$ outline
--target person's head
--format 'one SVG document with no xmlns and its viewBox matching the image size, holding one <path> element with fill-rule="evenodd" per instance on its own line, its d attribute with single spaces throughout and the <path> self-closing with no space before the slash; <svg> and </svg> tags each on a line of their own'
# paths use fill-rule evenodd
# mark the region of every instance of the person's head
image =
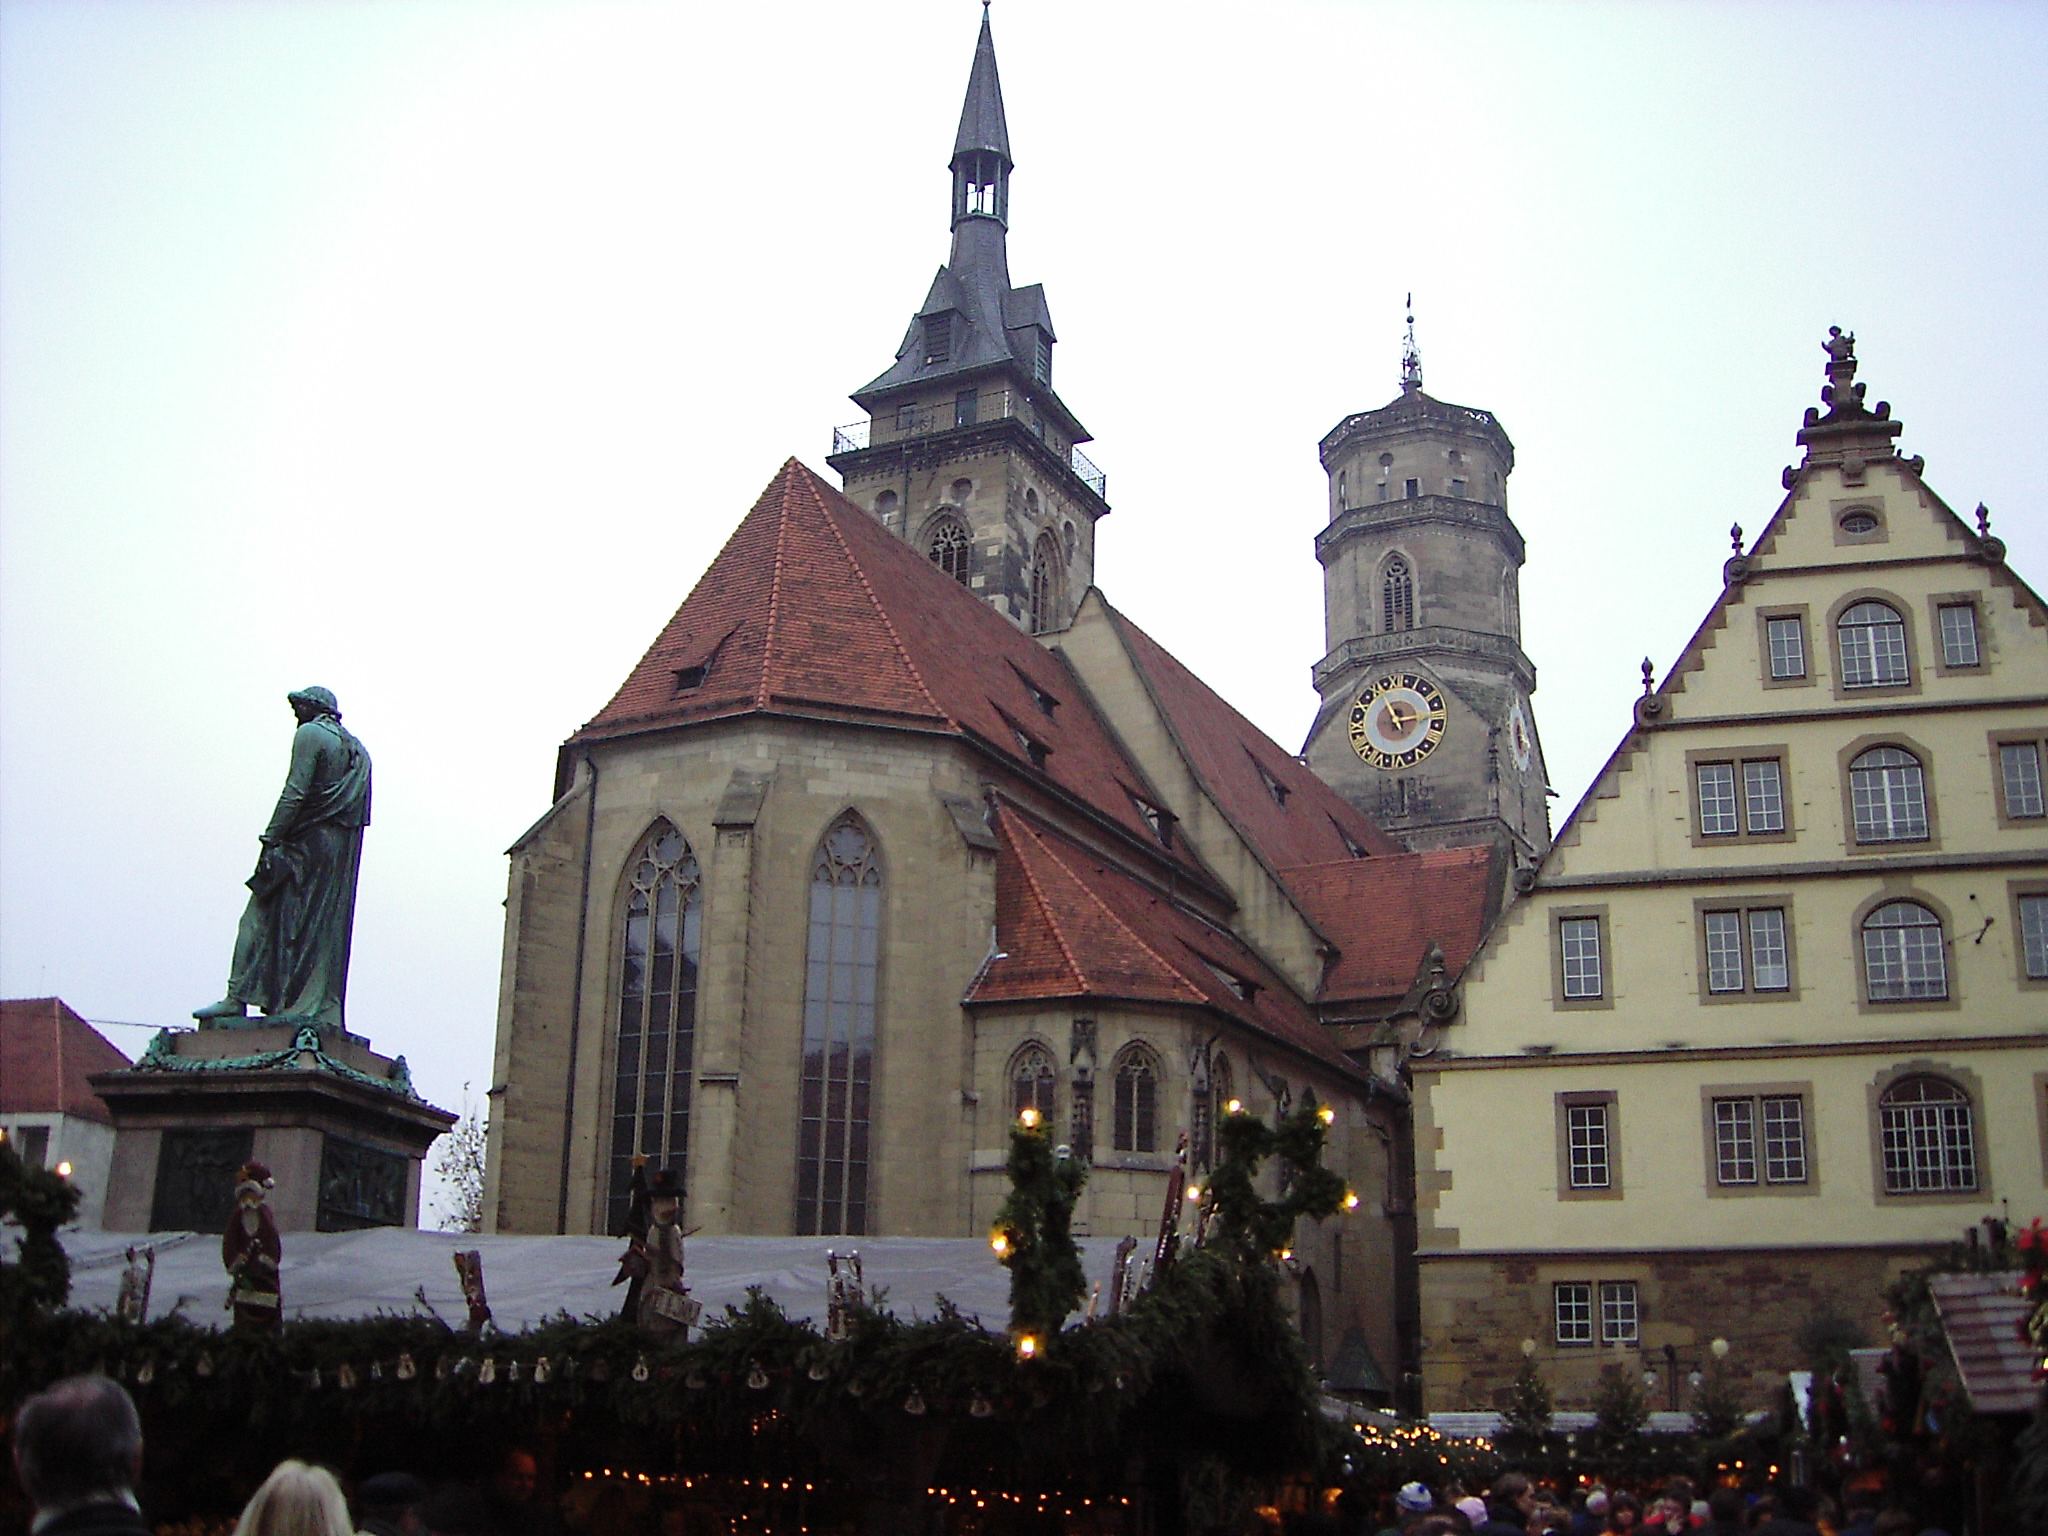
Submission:
<svg viewBox="0 0 2048 1536">
<path fill-rule="evenodd" d="M 1739 1490 L 1728 1487 L 1717 1487 L 1710 1492 L 1707 1501 L 1710 1517 L 1714 1522 L 1725 1525 L 1740 1525 L 1743 1511 L 1743 1499 Z"/>
<path fill-rule="evenodd" d="M 324 715 L 340 719 L 340 713 L 335 695 L 325 687 L 313 686 L 290 693 L 288 699 L 297 720 L 302 724 Z"/>
<path fill-rule="evenodd" d="M 1518 1472 L 1509 1471 L 1497 1479 L 1493 1485 L 1489 1502 L 1498 1502 L 1511 1505 L 1523 1515 L 1527 1515 L 1534 1506 L 1533 1488 L 1528 1477 Z"/>
<path fill-rule="evenodd" d="M 353 1536 L 354 1527 L 342 1492 L 331 1472 L 289 1458 L 278 1465 L 247 1503 L 235 1528 L 234 1536 Z"/>
<path fill-rule="evenodd" d="M 23 1403 L 16 1416 L 13 1433 L 15 1470 L 24 1490 L 39 1509 L 63 1508 L 130 1493 L 140 1476 L 143 1443 L 140 1420 L 132 1400 L 118 1383 L 97 1374 L 63 1379 Z"/>
<path fill-rule="evenodd" d="M 1608 1500 L 1607 1521 L 1609 1531 L 1621 1532 L 1634 1530 L 1639 1523 L 1642 1511 L 1640 1502 L 1630 1493 L 1611 1493 Z"/>
<path fill-rule="evenodd" d="M 1587 1514 L 1603 1520 L 1608 1512 L 1610 1497 L 1607 1489 L 1600 1485 L 1595 1484 L 1585 1492 L 1583 1508 Z"/>
<path fill-rule="evenodd" d="M 366 1480 L 358 1487 L 355 1502 L 361 1523 L 377 1521 L 403 1532 L 407 1536 L 423 1536 L 425 1528 L 420 1518 L 420 1508 L 425 1501 L 427 1489 L 418 1478 L 403 1472 L 378 1474 Z"/>
<path fill-rule="evenodd" d="M 1418 1481 L 1411 1481 L 1400 1488 L 1395 1496 L 1396 1509 L 1403 1518 L 1417 1518 L 1431 1513 L 1435 1507 L 1435 1500 L 1429 1488 Z"/>
<path fill-rule="evenodd" d="M 239 1204 L 244 1208 L 253 1209 L 263 1203 L 269 1191 L 275 1188 L 275 1181 L 266 1165 L 252 1162 L 241 1167 L 235 1192 Z"/>
<path fill-rule="evenodd" d="M 1474 1528 L 1486 1523 L 1488 1518 L 1488 1512 L 1485 1504 L 1477 1495 L 1468 1495 L 1457 1500 L 1454 1508 L 1467 1519 Z"/>
<path fill-rule="evenodd" d="M 500 1495 L 514 1502 L 523 1503 L 531 1501 L 538 1487 L 538 1467 L 534 1455 L 524 1448 L 514 1447 L 505 1453 L 493 1481 L 493 1486 Z"/>
</svg>

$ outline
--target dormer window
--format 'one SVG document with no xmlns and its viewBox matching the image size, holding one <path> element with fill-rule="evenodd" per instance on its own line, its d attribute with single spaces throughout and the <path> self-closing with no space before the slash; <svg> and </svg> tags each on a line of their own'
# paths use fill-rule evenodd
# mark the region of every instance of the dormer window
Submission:
<svg viewBox="0 0 2048 1536">
<path fill-rule="evenodd" d="M 1368 851 L 1339 824 L 1332 817 L 1332 824 L 1346 850 L 1349 857 L 1356 858 L 1365 858 L 1369 856 Z"/>
<path fill-rule="evenodd" d="M 676 686 L 675 691 L 679 694 L 695 690 L 703 685 L 708 671 L 708 666 L 700 664 L 675 670 Z"/>
<path fill-rule="evenodd" d="M 1019 727 L 1013 725 L 1012 729 L 1020 750 L 1034 768 L 1042 770 L 1046 768 L 1051 750 L 1043 743 L 1030 736 Z"/>
<path fill-rule="evenodd" d="M 1061 701 L 1055 696 L 1040 686 L 1020 670 L 1016 669 L 1013 663 L 1013 669 L 1041 714 L 1048 719 L 1052 719 Z"/>
<path fill-rule="evenodd" d="M 1041 384 L 1050 384 L 1052 341 L 1049 335 L 1042 330 L 1034 330 L 1034 345 L 1032 371 L 1034 380 Z"/>
<path fill-rule="evenodd" d="M 923 337 L 923 360 L 926 364 L 945 363 L 952 359 L 953 317 L 951 312 L 938 314 L 925 316 L 922 323 Z"/>
<path fill-rule="evenodd" d="M 1282 782 L 1269 770 L 1254 758 L 1254 765 L 1268 794 L 1279 807 L 1285 808 L 1290 791 L 1289 787 Z"/>
<path fill-rule="evenodd" d="M 1202 956 L 1205 965 L 1226 988 L 1239 1000 L 1248 1003 L 1253 1001 L 1259 988 L 1258 984 Z"/>
<path fill-rule="evenodd" d="M 1127 791 L 1134 808 L 1163 846 L 1171 847 L 1175 818 L 1168 812 L 1133 792 Z"/>
</svg>

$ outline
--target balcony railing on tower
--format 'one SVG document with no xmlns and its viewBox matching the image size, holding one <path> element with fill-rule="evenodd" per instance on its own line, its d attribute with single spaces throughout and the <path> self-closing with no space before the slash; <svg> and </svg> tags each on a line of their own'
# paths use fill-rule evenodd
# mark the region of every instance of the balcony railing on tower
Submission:
<svg viewBox="0 0 2048 1536">
<path fill-rule="evenodd" d="M 1006 390 L 964 391 L 948 401 L 903 404 L 890 412 L 833 429 L 832 455 L 837 455 L 976 425 L 982 422 L 1017 417 L 1054 450 L 1064 453 L 1074 474 L 1099 498 L 1106 501 L 1106 476 L 1080 450 L 1049 427 L 1033 402 L 1020 392 Z"/>
</svg>

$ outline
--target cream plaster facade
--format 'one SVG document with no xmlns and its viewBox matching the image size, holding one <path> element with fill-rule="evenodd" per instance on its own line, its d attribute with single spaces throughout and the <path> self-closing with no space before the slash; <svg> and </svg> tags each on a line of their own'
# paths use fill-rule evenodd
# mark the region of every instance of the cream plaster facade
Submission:
<svg viewBox="0 0 2048 1536">
<path fill-rule="evenodd" d="M 1582 1405 L 1604 1361 L 1689 1372 L 1717 1336 L 1760 1395 L 1800 1361 L 1791 1337 L 1817 1311 L 1845 1314 L 1881 1340 L 1882 1283 L 1983 1217 L 2042 1215 L 2048 1167 L 2048 981 L 2022 952 L 2020 896 L 2048 890 L 2048 820 L 2007 814 L 1999 744 L 2048 737 L 2048 611 L 2003 562 L 2002 545 L 1959 520 L 1889 446 L 1888 412 L 1863 413 L 1856 404 L 1807 427 L 1813 450 L 1754 548 L 1729 562 L 1725 592 L 1662 687 L 1637 702 L 1636 722 L 1464 976 L 1464 1016 L 1414 1065 L 1425 1385 L 1432 1410 L 1498 1405 L 1528 1337 L 1562 1406 Z M 1897 1081 L 1924 1074 L 1967 1095 L 1975 1179 L 1949 1174 L 1938 1192 L 1888 1193 L 1878 1099 Z M 1941 997 L 1872 998 L 1862 923 L 1877 907 L 1904 898 L 1940 919 Z M 1880 745 L 1910 751 L 1923 769 L 1925 836 L 1859 841 L 1850 804 L 1850 762 Z M 1778 1180 L 1721 1161 L 1714 1101 L 1769 1100 L 1803 1115 L 1804 1177 Z M 1895 684 L 1858 686 L 1845 677 L 1839 617 L 1865 599 L 1882 602 L 1903 618 L 1907 675 Z M 1707 913 L 1783 912 L 1786 971 L 1760 970 L 1745 915 L 1740 957 L 1723 944 L 1710 987 Z M 1574 1189 L 1567 1122 L 1572 1105 L 1606 1105 L 1608 1179 Z M 1593 1343 L 1561 1343 L 1558 1284 L 1593 1286 Z M 1780 830 L 1763 804 L 1752 827 L 1743 763 L 1777 763 L 1785 808 Z M 1977 664 L 1952 666 L 1940 633 L 1940 607 L 1967 608 L 1977 636 Z M 1803 675 L 1774 678 L 1767 620 L 1800 620 Z M 1739 802 L 1729 833 L 1718 800 L 1703 821 L 1701 764 L 1731 764 Z M 1635 1285 L 1636 1324 L 1604 1328 L 1600 1284 Z M 1597 932 L 1600 959 L 1565 985 L 1565 925 L 1578 945 Z"/>
</svg>

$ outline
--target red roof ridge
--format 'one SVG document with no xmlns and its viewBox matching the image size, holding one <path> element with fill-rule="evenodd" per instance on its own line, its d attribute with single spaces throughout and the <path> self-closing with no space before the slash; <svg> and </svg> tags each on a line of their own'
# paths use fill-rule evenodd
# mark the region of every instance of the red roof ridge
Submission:
<svg viewBox="0 0 2048 1536">
<path fill-rule="evenodd" d="M 1491 860 L 1492 850 L 1489 845 L 1480 844 L 1435 849 L 1409 850 L 1374 856 L 1369 860 L 1347 859 L 1324 861 L 1282 867 L 1281 874 L 1314 873 L 1325 871 L 1354 870 L 1384 876 L 1389 864 L 1411 860 L 1421 865 L 1452 867 L 1462 864 L 1480 864 Z"/>
<path fill-rule="evenodd" d="M 1030 890 L 1048 930 L 1057 944 L 1078 988 L 1085 994 L 1090 988 L 1088 978 L 1062 931 L 1054 911 L 1027 858 L 1019 858 L 1018 863 L 1019 872 Z"/>
<path fill-rule="evenodd" d="M 1137 948 L 1154 960 L 1199 1003 L 1208 1001 L 1207 995 L 1174 963 L 1152 946 L 1095 891 L 1091 882 L 1063 858 L 1034 828 L 1030 828 L 1034 842 L 1078 884 L 1089 901 L 1122 932 L 1128 935 Z M 1151 898 L 1156 901 L 1160 899 L 1155 893 Z"/>
<path fill-rule="evenodd" d="M 854 575 L 888 635 L 893 646 L 926 701 L 947 725 L 957 731 L 962 725 L 938 700 L 930 689 L 884 604 L 880 600 L 858 556 L 845 538 L 832 508 L 818 492 L 831 490 L 816 475 L 793 458 L 789 461 L 800 469 L 835 540 L 845 554 Z M 846 498 L 830 493 L 843 503 Z M 780 572 L 780 561 L 778 548 L 778 581 Z"/>
<path fill-rule="evenodd" d="M 778 517 L 775 556 L 771 571 L 769 598 L 763 633 L 763 659 L 754 703 L 757 709 L 767 709 L 770 696 L 770 670 L 775 653 L 776 631 L 779 614 L 786 545 L 789 529 L 786 483 L 782 499 L 782 515 Z M 778 473 L 777 480 L 785 482 L 802 467 L 795 456 L 791 454 Z"/>
</svg>

